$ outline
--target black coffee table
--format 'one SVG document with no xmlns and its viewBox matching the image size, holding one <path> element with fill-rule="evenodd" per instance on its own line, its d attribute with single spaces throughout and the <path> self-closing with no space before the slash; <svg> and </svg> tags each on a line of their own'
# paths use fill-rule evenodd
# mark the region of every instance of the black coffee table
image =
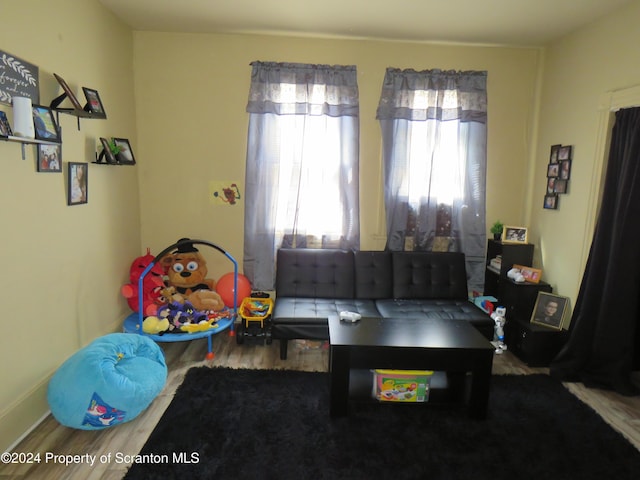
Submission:
<svg viewBox="0 0 640 480">
<path fill-rule="evenodd" d="M 471 382 L 468 402 L 469 414 L 472 418 L 485 418 L 487 411 L 494 346 L 466 320 L 386 318 L 364 318 L 355 323 L 342 322 L 336 316 L 328 318 L 330 339 L 330 371 L 331 375 L 330 400 L 330 412 L 332 416 L 343 416 L 348 414 L 350 369 L 373 369 L 430 370 L 450 372 L 471 372 Z"/>
</svg>

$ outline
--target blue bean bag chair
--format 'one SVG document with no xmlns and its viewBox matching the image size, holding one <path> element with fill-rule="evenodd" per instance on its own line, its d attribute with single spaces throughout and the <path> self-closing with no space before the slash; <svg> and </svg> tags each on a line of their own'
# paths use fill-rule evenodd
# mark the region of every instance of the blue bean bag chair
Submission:
<svg viewBox="0 0 640 480">
<path fill-rule="evenodd" d="M 132 420 L 148 406 L 164 387 L 167 376 L 167 368 L 162 350 L 155 342 L 144 336 L 136 334 L 114 333 L 99 338 L 77 352 L 63 363 L 49 382 L 47 398 L 53 416 L 62 424 L 69 427 L 86 430 L 99 430 Z"/>
</svg>

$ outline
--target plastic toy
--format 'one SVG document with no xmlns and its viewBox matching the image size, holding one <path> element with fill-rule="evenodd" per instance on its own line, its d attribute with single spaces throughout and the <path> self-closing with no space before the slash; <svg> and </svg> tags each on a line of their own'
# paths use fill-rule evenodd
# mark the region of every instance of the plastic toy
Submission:
<svg viewBox="0 0 640 480">
<path fill-rule="evenodd" d="M 216 285 L 216 290 L 221 297 L 225 305 L 231 308 L 236 306 L 246 298 L 251 295 L 251 286 L 247 277 L 241 274 L 237 275 L 237 279 L 231 272 L 221 276 Z"/>
<path fill-rule="evenodd" d="M 504 326 L 506 323 L 506 307 L 497 307 L 495 311 L 491 314 L 491 318 L 495 321 L 494 332 L 494 339 L 493 343 L 495 347 L 495 354 L 501 354 L 507 350 L 507 346 L 504 342 Z"/>
<path fill-rule="evenodd" d="M 250 338 L 262 344 L 266 341 L 267 345 L 272 343 L 271 326 L 271 315 L 273 307 L 273 300 L 266 296 L 257 296 L 245 297 L 241 304 L 239 313 L 242 320 L 238 326 L 236 338 L 238 344 L 243 344 L 246 338 Z"/>
<path fill-rule="evenodd" d="M 133 313 L 125 318 L 123 326 L 123 330 L 127 333 L 133 333 L 147 336 L 151 339 L 157 342 L 169 342 L 190 341 L 202 338 L 207 338 L 208 344 L 208 351 L 206 355 L 206 360 L 212 360 L 214 356 L 212 349 L 212 335 L 220 333 L 228 329 L 230 336 L 234 336 L 235 332 L 233 327 L 237 316 L 237 308 L 226 308 L 215 313 L 215 327 L 209 328 L 203 331 L 199 331 L 167 334 L 150 334 L 144 331 L 143 327 L 144 319 L 144 310 L 140 305 L 138 313 Z M 169 254 L 177 248 L 188 245 L 204 245 L 213 248 L 224 255 L 233 265 L 234 269 L 233 274 L 236 278 L 238 274 L 238 265 L 236 260 L 227 252 L 216 244 L 202 240 L 192 240 L 184 239 L 166 248 L 155 257 L 151 263 L 145 269 L 139 279 L 139 287 L 140 289 L 145 277 L 160 261 L 164 256 Z M 233 298 L 232 304 L 237 305 L 237 298 Z"/>
</svg>

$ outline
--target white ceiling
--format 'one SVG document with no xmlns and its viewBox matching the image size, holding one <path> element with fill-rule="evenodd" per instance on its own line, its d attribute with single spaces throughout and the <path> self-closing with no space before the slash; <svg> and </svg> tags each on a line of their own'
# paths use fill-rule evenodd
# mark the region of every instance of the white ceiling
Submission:
<svg viewBox="0 0 640 480">
<path fill-rule="evenodd" d="M 634 0 L 321 0 L 317 1 L 301 0 L 98 0 L 135 30 L 206 33 L 250 33 L 307 36 L 367 38 L 414 41 L 454 42 L 522 46 L 542 46 Z"/>
</svg>

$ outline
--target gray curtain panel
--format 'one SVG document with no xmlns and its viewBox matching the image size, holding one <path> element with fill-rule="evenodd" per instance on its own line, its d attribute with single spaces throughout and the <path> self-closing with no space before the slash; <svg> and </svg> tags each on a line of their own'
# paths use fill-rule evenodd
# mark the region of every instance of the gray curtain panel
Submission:
<svg viewBox="0 0 640 480">
<path fill-rule="evenodd" d="M 244 273 L 250 280 L 254 289 L 272 290 L 275 282 L 275 255 L 279 247 L 336 247 L 350 249 L 359 249 L 359 109 L 356 67 L 265 62 L 253 62 L 248 105 L 249 123 L 245 186 Z"/>
</svg>

